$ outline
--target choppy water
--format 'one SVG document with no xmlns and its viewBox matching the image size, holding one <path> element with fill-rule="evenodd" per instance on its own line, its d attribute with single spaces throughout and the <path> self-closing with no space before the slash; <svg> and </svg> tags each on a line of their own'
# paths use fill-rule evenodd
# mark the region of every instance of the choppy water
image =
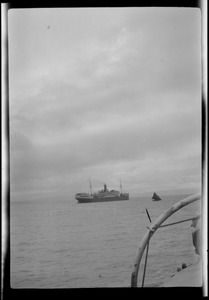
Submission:
<svg viewBox="0 0 209 300">
<path fill-rule="evenodd" d="M 153 221 L 162 213 L 174 203 L 186 197 L 181 195 L 176 196 L 164 196 L 162 201 L 156 202 L 151 201 L 150 197 L 143 197 L 133 198 L 128 201 L 79 204 L 74 199 L 56 200 L 45 199 L 34 201 L 25 201 L 11 202 L 11 231 L 10 235 L 11 241 L 11 288 L 56 288 L 107 287 L 129 287 L 135 258 L 138 251 L 138 246 L 146 231 L 149 223 L 145 210 L 146 207 Z M 145 286 L 154 286 L 159 284 L 176 272 L 176 268 L 180 267 L 182 263 L 191 264 L 197 260 L 192 243 L 192 234 L 191 222 L 186 222 L 181 224 L 159 229 L 150 241 L 149 254 L 146 273 Z M 169 218 L 169 222 L 172 222 L 195 216 L 200 213 L 200 205 L 199 201 L 182 209 Z M 143 270 L 144 258 L 140 267 L 139 284 L 140 287 Z"/>
</svg>

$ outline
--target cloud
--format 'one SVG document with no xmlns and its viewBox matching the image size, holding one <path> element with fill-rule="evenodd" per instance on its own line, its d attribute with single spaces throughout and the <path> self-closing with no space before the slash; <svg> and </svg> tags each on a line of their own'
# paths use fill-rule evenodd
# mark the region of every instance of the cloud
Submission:
<svg viewBox="0 0 209 300">
<path fill-rule="evenodd" d="M 146 120 L 137 118 L 116 122 L 112 119 L 107 123 L 82 128 L 67 136 L 65 132 L 58 143 L 58 138 L 50 143 L 37 146 L 31 144 L 27 138 L 22 139 L 21 134 L 16 136 L 17 143 L 13 146 L 15 153 L 22 153 L 21 159 L 18 155 L 17 163 L 18 165 L 14 166 L 14 170 L 22 170 L 26 177 L 40 176 L 50 174 L 62 174 L 81 169 L 93 165 L 124 161 L 141 160 L 150 157 L 163 157 L 169 159 L 182 154 L 184 149 L 188 156 L 191 150 L 194 152 L 193 145 L 198 145 L 198 138 L 193 136 L 197 126 L 190 116 L 190 114 L 176 117 L 176 115 L 170 112 L 165 114 L 163 119 L 159 120 L 157 116 L 149 118 Z M 195 152 L 199 152 L 198 147 Z M 178 126 L 182 123 L 182 127 Z"/>
<path fill-rule="evenodd" d="M 137 181 L 142 182 L 144 191 L 149 188 L 149 184 L 175 187 L 170 183 L 173 179 L 177 186 L 184 184 L 190 186 L 182 178 L 186 175 L 192 185 L 198 177 L 198 157 L 200 157 L 200 97 L 201 93 L 200 58 L 200 15 L 196 10 L 184 9 L 152 9 L 148 10 L 118 9 L 103 9 L 105 10 L 41 11 L 15 13 L 10 16 L 9 48 L 10 54 L 10 104 L 11 130 L 16 134 L 16 140 L 12 146 L 11 173 L 13 191 L 46 191 L 71 187 L 74 191 L 80 182 L 90 175 L 108 178 L 114 182 L 114 178 L 122 174 L 127 179 L 128 187 L 132 192 L 137 193 Z M 153 166 L 161 173 L 154 181 L 153 174 Z M 196 167 L 191 168 L 192 159 Z"/>
</svg>

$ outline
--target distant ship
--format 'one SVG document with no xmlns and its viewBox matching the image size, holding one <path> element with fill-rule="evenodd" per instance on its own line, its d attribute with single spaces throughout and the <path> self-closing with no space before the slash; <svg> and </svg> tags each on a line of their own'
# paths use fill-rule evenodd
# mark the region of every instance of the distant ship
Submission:
<svg viewBox="0 0 209 300">
<path fill-rule="evenodd" d="M 121 191 L 112 190 L 108 190 L 106 184 L 104 184 L 104 189 L 102 190 L 100 190 L 94 193 L 92 193 L 92 187 L 91 182 L 89 179 L 90 187 L 90 193 L 78 193 L 75 195 L 75 199 L 80 203 L 98 202 L 117 201 L 125 200 L 129 200 L 129 193 L 123 193 L 122 190 L 122 186 L 120 181 L 120 187 Z"/>
<path fill-rule="evenodd" d="M 162 200 L 154 191 L 153 198 L 152 196 L 153 201 L 158 201 Z"/>
</svg>

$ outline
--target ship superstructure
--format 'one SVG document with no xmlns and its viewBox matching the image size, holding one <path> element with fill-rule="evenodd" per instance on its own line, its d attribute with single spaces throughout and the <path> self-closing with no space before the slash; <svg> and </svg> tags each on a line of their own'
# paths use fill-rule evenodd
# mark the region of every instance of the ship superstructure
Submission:
<svg viewBox="0 0 209 300">
<path fill-rule="evenodd" d="M 117 201 L 125 200 L 129 200 L 129 193 L 126 193 L 122 192 L 122 186 L 120 181 L 120 191 L 114 190 L 108 190 L 107 186 L 104 182 L 104 189 L 98 191 L 94 193 L 92 191 L 92 187 L 91 182 L 89 179 L 90 187 L 90 193 L 78 193 L 75 195 L 75 199 L 80 203 L 98 202 Z"/>
</svg>

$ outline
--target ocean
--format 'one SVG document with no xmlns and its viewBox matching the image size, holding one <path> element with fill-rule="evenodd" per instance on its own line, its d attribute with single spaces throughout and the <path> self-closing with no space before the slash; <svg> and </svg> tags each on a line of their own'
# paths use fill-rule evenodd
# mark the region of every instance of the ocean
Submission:
<svg viewBox="0 0 209 300">
<path fill-rule="evenodd" d="M 73 197 L 66 199 L 44 199 L 17 201 L 11 201 L 10 208 L 11 277 L 10 282 L 12 288 L 79 288 L 110 287 L 130 287 L 132 271 L 139 245 L 150 223 L 146 213 L 146 207 L 153 222 L 154 220 L 173 204 L 189 195 L 173 195 L 163 196 L 161 201 L 155 202 L 151 201 L 151 197 L 138 196 L 127 201 L 79 204 Z M 175 273 L 177 268 L 184 264 L 190 265 L 198 260 L 192 242 L 192 230 L 191 221 L 163 228 L 157 230 L 150 241 L 145 281 L 144 286 L 150 287 L 158 286 Z M 185 207 L 169 218 L 166 222 L 173 222 L 196 216 L 201 213 L 200 200 Z M 138 285 L 141 286 L 145 253 L 139 270 Z"/>
</svg>

